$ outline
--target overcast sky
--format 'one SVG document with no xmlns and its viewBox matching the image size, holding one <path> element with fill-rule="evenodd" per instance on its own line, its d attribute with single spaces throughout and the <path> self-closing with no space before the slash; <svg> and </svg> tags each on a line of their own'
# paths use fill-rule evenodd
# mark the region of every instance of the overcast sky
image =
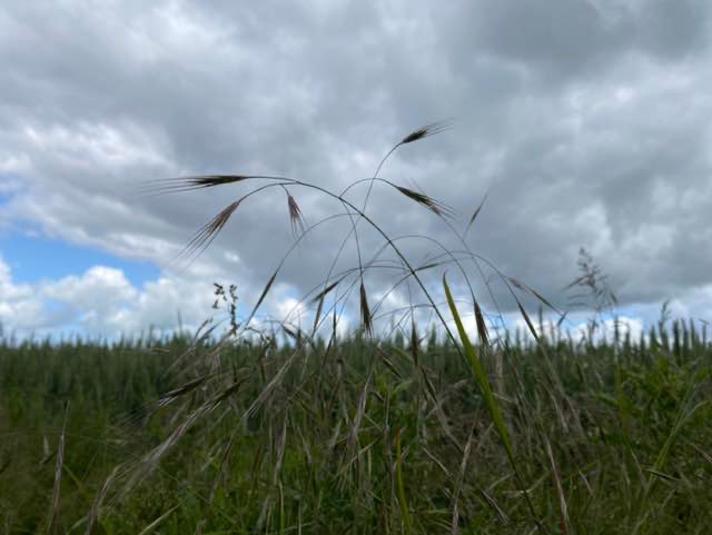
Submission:
<svg viewBox="0 0 712 535">
<path fill-rule="evenodd" d="M 487 193 L 487 200 L 467 238 L 467 246 L 506 273 L 541 291 L 563 310 L 569 301 L 562 288 L 576 276 L 579 247 L 585 247 L 608 274 L 623 314 L 640 321 L 653 319 L 663 300 L 672 299 L 675 314 L 712 319 L 712 56 L 710 47 L 712 3 L 702 0 L 515 0 L 372 2 L 318 1 L 292 2 L 88 1 L 4 2 L 0 8 L 0 321 L 8 332 L 115 334 L 176 325 L 178 310 L 187 325 L 196 325 L 210 314 L 212 282 L 235 283 L 246 314 L 293 240 L 285 191 L 271 188 L 243 202 L 210 248 L 190 265 L 174 258 L 199 227 L 239 196 L 264 183 L 245 183 L 167 196 L 137 195 L 148 179 L 211 173 L 274 174 L 298 178 L 338 193 L 355 180 L 372 176 L 381 158 L 402 137 L 426 123 L 448 119 L 448 130 L 397 149 L 383 168 L 380 176 L 433 197 L 454 209 L 453 227 L 459 231 Z M 325 277 L 350 224 L 343 215 L 316 227 L 289 257 L 277 279 L 265 311 L 282 315 Z M 456 251 L 465 248 L 439 217 L 383 184 L 375 184 L 366 211 L 390 236 L 425 235 Z M 344 210 L 337 202 L 307 189 L 290 188 L 309 226 Z M 473 265 L 468 265 L 475 288 L 487 308 L 510 312 L 516 305 L 487 270 L 491 296 Z M 398 270 L 385 267 L 369 270 L 364 281 L 372 303 L 378 301 L 401 275 Z M 426 239 L 404 238 L 398 242 L 415 265 L 423 265 L 442 251 Z M 364 261 L 370 260 L 384 241 L 363 222 L 357 227 Z M 413 285 L 401 285 L 385 301 L 391 308 L 422 299 Z M 348 241 L 337 269 L 358 265 L 354 241 Z M 361 207 L 368 183 L 350 189 L 348 198 Z M 443 295 L 434 273 L 425 282 L 439 300 Z M 447 270 L 457 287 L 460 275 L 452 265 Z"/>
</svg>

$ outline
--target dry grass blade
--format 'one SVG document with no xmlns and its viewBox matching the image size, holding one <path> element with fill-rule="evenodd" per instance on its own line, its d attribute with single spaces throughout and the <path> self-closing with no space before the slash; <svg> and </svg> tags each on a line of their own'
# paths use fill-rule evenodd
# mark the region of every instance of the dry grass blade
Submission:
<svg viewBox="0 0 712 535">
<path fill-rule="evenodd" d="M 480 494 L 488 504 L 495 512 L 500 520 L 504 524 L 509 524 L 510 520 L 508 516 L 505 512 L 490 494 L 484 489 L 479 489 Z"/>
<path fill-rule="evenodd" d="M 124 489 L 125 492 L 134 487 L 136 483 L 150 474 L 162 458 L 185 434 L 201 417 L 209 413 L 213 408 L 212 403 L 208 402 L 200 406 L 187 416 L 171 433 L 162 443 L 157 446 L 146 455 L 144 457 Z"/>
<path fill-rule="evenodd" d="M 443 132 L 451 127 L 450 123 L 441 121 L 428 124 L 412 132 L 403 138 L 400 142 L 401 145 L 408 144 L 433 135 Z"/>
<path fill-rule="evenodd" d="M 212 376 L 210 373 L 187 383 L 164 394 L 161 397 L 158 401 L 158 406 L 161 407 L 165 406 L 173 402 L 179 397 L 184 395 L 192 391 L 196 388 L 203 384 L 206 380 Z"/>
<path fill-rule="evenodd" d="M 239 200 L 232 203 L 225 208 L 199 230 L 191 240 L 186 245 L 178 256 L 190 256 L 201 253 L 209 246 L 226 224 L 241 202 Z"/>
<path fill-rule="evenodd" d="M 364 384 L 358 400 L 357 407 L 353 420 L 353 424 L 351 429 L 349 442 L 351 448 L 356 448 L 359 443 L 358 438 L 359 432 L 366 410 L 369 389 L 373 372 L 371 371 L 368 375 Z"/>
<path fill-rule="evenodd" d="M 241 379 L 235 381 L 229 386 L 221 393 L 213 399 L 212 404 L 211 410 L 215 409 L 224 401 L 229 397 L 237 393 L 246 380 L 247 379 Z"/>
<path fill-rule="evenodd" d="M 388 358 L 388 354 L 378 347 L 375 347 L 376 350 L 385 366 L 389 370 L 393 373 L 395 377 L 402 380 L 403 378 L 402 374 L 398 370 L 392 361 Z"/>
<path fill-rule="evenodd" d="M 65 413 L 63 427 L 60 435 L 55 466 L 54 482 L 52 494 L 52 498 L 48 524 L 47 529 L 48 534 L 53 533 L 57 528 L 57 524 L 59 517 L 60 495 L 64 459 L 65 447 L 66 426 L 69 412 L 69 402 L 65 407 Z"/>
<path fill-rule="evenodd" d="M 453 210 L 444 204 L 437 201 L 425 194 L 400 186 L 394 185 L 395 188 L 407 197 L 424 206 L 440 217 L 453 217 Z"/>
<path fill-rule="evenodd" d="M 104 482 L 100 491 L 97 495 L 93 503 L 90 511 L 87 517 L 87 526 L 85 531 L 85 535 L 91 535 L 95 532 L 94 527 L 99 518 L 101 507 L 109 491 L 112 484 L 118 473 L 121 465 L 114 467 L 111 473 Z"/>
<path fill-rule="evenodd" d="M 426 388 L 426 392 L 429 396 L 439 423 L 444 433 L 460 453 L 464 451 L 462 446 L 454 435 L 451 429 L 448 416 L 446 415 L 442 406 L 444 400 L 439 399 L 435 388 L 431 380 L 422 366 L 419 366 L 422 378 Z"/>
<path fill-rule="evenodd" d="M 560 531 L 562 535 L 567 535 L 570 531 L 569 526 L 570 524 L 568 512 L 568 508 L 559 471 L 554 458 L 553 453 L 549 439 L 545 436 L 544 438 L 546 451 L 551 467 L 557 494 L 559 499 L 560 517 Z"/>
<path fill-rule="evenodd" d="M 143 529 L 138 535 L 147 535 L 152 532 L 167 518 L 176 510 L 179 508 L 180 504 L 177 504 L 161 515 L 154 520 Z"/>
<path fill-rule="evenodd" d="M 454 535 L 458 535 L 460 531 L 459 528 L 459 499 L 464 481 L 468 459 L 469 459 L 473 441 L 474 429 L 468 434 L 468 439 L 465 445 L 462 458 L 460 463 L 460 467 L 456 481 L 452 499 L 451 534 Z"/>
<path fill-rule="evenodd" d="M 185 418 L 171 433 L 165 440 L 143 457 L 133 475 L 125 486 L 124 492 L 134 487 L 137 482 L 146 477 L 152 472 L 167 452 L 172 449 L 193 426 L 203 417 L 211 413 L 224 401 L 229 397 L 237 392 L 245 380 L 244 379 L 236 382 L 227 387 L 221 392 L 198 407 Z"/>
<path fill-rule="evenodd" d="M 426 446 L 421 446 L 423 452 L 429 459 L 433 461 L 435 465 L 439 468 L 449 480 L 452 476 L 450 472 L 440 459 L 438 459 Z"/>
<path fill-rule="evenodd" d="M 299 350 L 294 350 L 290 356 L 282 365 L 274 376 L 270 380 L 266 386 L 262 390 L 258 396 L 244 412 L 241 417 L 243 422 L 255 413 L 269 397 L 274 388 L 279 385 L 282 379 L 289 369 L 299 353 Z"/>
<path fill-rule="evenodd" d="M 699 446 L 696 444 L 688 440 L 687 443 L 689 445 L 708 463 L 712 466 L 712 456 Z"/>
<path fill-rule="evenodd" d="M 282 423 L 282 427 L 277 439 L 275 447 L 276 453 L 272 477 L 273 485 L 277 485 L 283 464 L 286 449 L 287 435 L 287 430 L 288 418 L 285 416 Z"/>
<path fill-rule="evenodd" d="M 360 287 L 360 308 L 363 326 L 365 330 L 368 334 L 372 334 L 372 319 L 368 303 L 366 290 L 362 280 Z"/>
<path fill-rule="evenodd" d="M 395 439 L 396 457 L 395 471 L 397 496 L 403 525 L 403 530 L 406 535 L 413 533 L 413 523 L 405 490 L 405 485 L 403 473 L 403 462 L 405 456 L 401 448 L 401 428 L 396 433 Z"/>
<path fill-rule="evenodd" d="M 148 181 L 141 191 L 148 194 L 153 194 L 176 193 L 208 188 L 228 184 L 240 182 L 252 178 L 246 175 L 204 175 L 200 176 L 194 176 L 175 178 L 161 179 Z"/>
</svg>

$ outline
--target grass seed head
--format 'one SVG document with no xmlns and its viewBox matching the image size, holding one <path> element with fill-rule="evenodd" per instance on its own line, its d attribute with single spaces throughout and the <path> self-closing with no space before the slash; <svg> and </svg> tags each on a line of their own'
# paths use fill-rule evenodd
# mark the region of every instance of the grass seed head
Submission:
<svg viewBox="0 0 712 535">
<path fill-rule="evenodd" d="M 300 232 L 304 233 L 305 228 L 304 220 L 301 209 L 295 199 L 291 194 L 287 193 L 288 207 L 290 222 L 292 226 L 292 229 L 296 235 Z"/>
<path fill-rule="evenodd" d="M 400 144 L 408 144 L 439 133 L 447 129 L 451 126 L 445 122 L 435 122 L 424 126 L 410 133 L 401 140 Z"/>
<path fill-rule="evenodd" d="M 139 193 L 148 195 L 157 194 L 177 193 L 191 191 L 240 182 L 252 178 L 246 175 L 203 175 L 199 176 L 193 176 L 174 178 L 151 180 L 144 184 L 140 189 Z"/>
<path fill-rule="evenodd" d="M 249 177 L 245 175 L 208 175 L 206 176 L 187 177 L 186 181 L 194 186 L 204 188 L 239 182 L 248 179 Z"/>
<path fill-rule="evenodd" d="M 367 295 L 363 281 L 362 281 L 360 285 L 360 309 L 362 318 L 362 322 L 365 330 L 368 334 L 372 333 L 372 321 L 370 309 L 368 304 Z"/>
<path fill-rule="evenodd" d="M 240 204 L 240 199 L 229 205 L 221 211 L 198 231 L 185 247 L 182 254 L 190 255 L 201 252 L 208 247 L 223 228 Z"/>
<path fill-rule="evenodd" d="M 427 208 L 440 217 L 449 217 L 453 216 L 451 208 L 425 194 L 400 186 L 393 186 L 404 195 Z"/>
</svg>

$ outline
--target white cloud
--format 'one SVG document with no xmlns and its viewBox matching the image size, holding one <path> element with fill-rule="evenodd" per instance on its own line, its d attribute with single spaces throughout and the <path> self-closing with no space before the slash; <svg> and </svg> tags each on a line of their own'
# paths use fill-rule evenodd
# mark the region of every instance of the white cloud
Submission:
<svg viewBox="0 0 712 535">
<path fill-rule="evenodd" d="M 140 287 L 133 285 L 122 270 L 104 266 L 93 266 L 80 275 L 72 275 L 53 280 L 45 279 L 31 284 L 14 282 L 10 267 L 0 257 L 0 322 L 5 333 L 14 333 L 21 337 L 32 335 L 42 336 L 70 333 L 93 337 L 115 337 L 122 334 L 131 336 L 144 332 L 151 328 L 168 333 L 178 328 L 180 320 L 183 327 L 192 330 L 209 318 L 223 323 L 227 318 L 226 304 L 218 299 L 218 309 L 212 308 L 215 301 L 213 281 L 226 281 L 224 275 L 196 263 L 190 271 L 182 274 L 164 272 L 157 279 L 144 282 Z M 278 282 L 265 300 L 254 325 L 269 326 L 263 320 L 268 317 L 309 328 L 313 317 L 303 304 L 293 297 L 294 289 Z M 238 320 L 244 319 L 251 310 L 257 297 L 255 291 L 238 291 Z M 339 326 L 341 335 L 349 318 L 343 318 Z M 223 282 L 226 289 L 230 282 Z"/>
<path fill-rule="evenodd" d="M 46 320 L 42 306 L 33 289 L 30 285 L 13 283 L 10 267 L 0 258 L 0 322 L 5 329 L 33 329 Z"/>
<path fill-rule="evenodd" d="M 178 313 L 181 313 L 186 326 L 194 328 L 211 314 L 212 292 L 211 284 L 198 280 L 170 278 L 163 276 L 138 288 L 132 285 L 121 270 L 102 266 L 94 266 L 81 275 L 73 275 L 54 280 L 44 280 L 31 284 L 18 284 L 13 281 L 9 266 L 0 260 L 0 320 L 6 333 L 14 332 L 21 336 L 32 334 L 40 335 L 73 332 L 87 336 L 107 336 L 112 337 L 122 334 L 136 334 L 145 330 L 150 326 L 171 331 L 178 326 Z"/>
</svg>

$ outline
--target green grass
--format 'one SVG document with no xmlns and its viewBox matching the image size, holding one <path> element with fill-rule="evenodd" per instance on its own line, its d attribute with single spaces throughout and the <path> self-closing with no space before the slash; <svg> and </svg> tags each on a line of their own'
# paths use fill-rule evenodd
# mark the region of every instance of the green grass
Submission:
<svg viewBox="0 0 712 535">
<path fill-rule="evenodd" d="M 0 345 L 0 533 L 85 533 L 93 515 L 92 533 L 490 533 L 542 533 L 627 534 L 707 533 L 712 520 L 712 348 L 680 324 L 669 335 L 658 331 L 651 346 L 625 340 L 596 345 L 542 339 L 539 345 L 519 343 L 497 350 L 470 345 L 475 361 L 463 359 L 451 342 L 414 349 L 401 340 L 379 345 L 357 338 L 329 346 L 278 347 L 272 343 L 190 347 L 180 338 L 154 345 Z M 57 451 L 64 425 L 64 458 L 58 464 Z M 158 398 L 182 385 L 165 399 L 171 401 L 159 407 Z M 53 496 L 59 467 L 58 495 Z"/>
</svg>

